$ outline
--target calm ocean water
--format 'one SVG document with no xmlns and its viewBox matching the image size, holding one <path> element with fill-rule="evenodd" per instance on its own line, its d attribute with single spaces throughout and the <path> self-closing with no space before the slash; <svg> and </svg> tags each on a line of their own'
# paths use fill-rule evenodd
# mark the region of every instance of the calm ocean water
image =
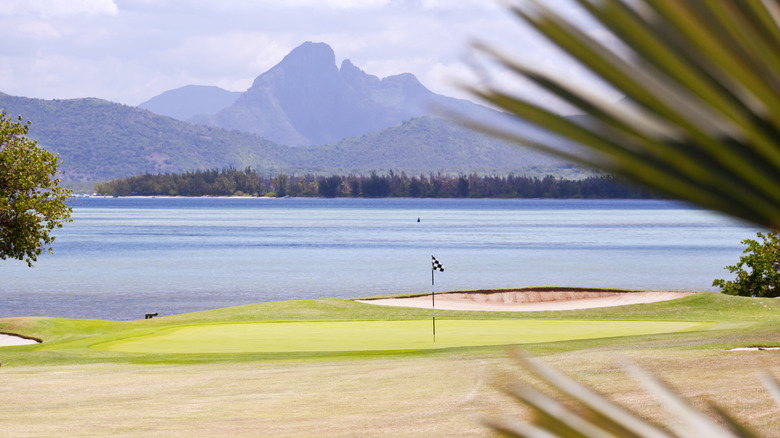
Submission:
<svg viewBox="0 0 780 438">
<path fill-rule="evenodd" d="M 43 254 L 33 269 L 18 261 L 0 261 L 0 316 L 46 316 L 124 320 L 142 318 L 146 311 L 164 315 L 257 302 L 330 297 L 351 298 L 378 294 L 535 286 L 580 286 L 687 290 L 710 290 L 713 278 L 729 278 L 723 267 L 736 262 L 742 253 L 741 239 L 755 237 L 756 229 L 684 204 L 664 201 L 408 199 L 90 198 L 72 200 L 74 221 L 57 232 L 53 255 Z M 443 262 L 446 272 L 436 274 L 436 286 L 431 286 L 430 255 Z"/>
</svg>

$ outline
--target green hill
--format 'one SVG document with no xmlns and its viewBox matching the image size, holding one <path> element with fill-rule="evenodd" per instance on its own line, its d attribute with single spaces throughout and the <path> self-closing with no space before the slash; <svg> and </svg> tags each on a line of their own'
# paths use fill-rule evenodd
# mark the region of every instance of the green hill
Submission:
<svg viewBox="0 0 780 438">
<path fill-rule="evenodd" d="M 250 134 L 228 131 L 182 122 L 137 108 L 92 98 L 61 100 L 31 99 L 0 94 L 0 108 L 32 122 L 29 135 L 47 150 L 59 154 L 63 162 L 61 169 L 64 182 L 97 181 L 143 173 L 178 172 L 217 165 L 261 165 L 265 163 L 278 163 L 291 154 L 290 148 L 280 146 Z"/>
<path fill-rule="evenodd" d="M 412 173 L 423 173 L 440 171 L 449 173 L 472 172 L 505 174 L 510 172 L 535 174 L 549 172 L 558 173 L 571 167 L 551 157 L 506 143 L 458 125 L 430 116 L 424 116 L 381 131 L 347 139 L 328 145 L 310 148 L 307 155 L 314 162 L 326 163 L 328 157 L 338 157 L 339 169 L 355 172 L 367 170 L 387 171 L 391 170 Z"/>
<path fill-rule="evenodd" d="M 411 120 L 379 132 L 346 139 L 326 145 L 307 147 L 291 147 L 280 145 L 249 133 L 186 123 L 137 108 L 93 98 L 60 100 L 46 100 L 16 97 L 0 93 L 0 108 L 32 122 L 29 135 L 43 147 L 60 155 L 62 178 L 66 185 L 88 187 L 91 183 L 146 173 L 172 173 L 198 169 L 232 166 L 238 168 L 250 166 L 265 174 L 310 172 L 324 174 L 364 173 L 391 170 L 426 174 L 432 172 L 455 173 L 485 172 L 504 173 L 559 173 L 571 167 L 545 156 L 469 130 L 438 118 L 427 116 Z"/>
</svg>

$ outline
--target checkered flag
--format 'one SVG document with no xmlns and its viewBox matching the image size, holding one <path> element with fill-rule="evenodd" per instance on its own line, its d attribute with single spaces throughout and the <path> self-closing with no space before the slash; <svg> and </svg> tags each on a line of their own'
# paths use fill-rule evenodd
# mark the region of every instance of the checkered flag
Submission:
<svg viewBox="0 0 780 438">
<path fill-rule="evenodd" d="M 432 257 L 432 270 L 439 270 L 440 272 L 444 272 L 444 269 L 441 263 L 433 256 Z"/>
</svg>

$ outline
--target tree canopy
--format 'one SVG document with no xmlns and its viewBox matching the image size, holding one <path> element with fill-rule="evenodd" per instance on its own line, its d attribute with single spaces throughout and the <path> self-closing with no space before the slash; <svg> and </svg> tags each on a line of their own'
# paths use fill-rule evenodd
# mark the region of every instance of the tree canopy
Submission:
<svg viewBox="0 0 780 438">
<path fill-rule="evenodd" d="M 56 178 L 59 158 L 53 154 L 37 146 L 36 141 L 27 138 L 29 122 L 24 123 L 20 116 L 16 122 L 3 110 L 0 114 L 0 259 L 12 259 L 25 260 L 30 267 L 44 249 L 52 251 L 51 245 L 55 238 L 51 232 L 70 220 L 71 209 L 65 203 L 71 192 L 59 186 L 60 180 Z"/>
<path fill-rule="evenodd" d="M 327 197 L 364 197 L 373 198 L 396 197 L 429 198 L 555 198 L 618 199 L 648 199 L 656 196 L 628 184 L 621 179 L 606 175 L 574 180 L 558 178 L 550 175 L 543 178 L 514 175 L 442 174 L 408 175 L 404 172 L 381 174 L 372 171 L 369 175 L 289 175 L 281 173 L 276 176 L 263 176 L 253 169 L 226 168 L 194 171 L 179 174 L 146 174 L 95 184 L 95 192 L 106 195 L 127 196 L 259 196 Z"/>
<path fill-rule="evenodd" d="M 724 293 L 732 295 L 763 297 L 775 297 L 780 296 L 780 232 L 762 233 L 758 232 L 756 236 L 762 240 L 744 239 L 741 244 L 747 245 L 739 262 L 735 265 L 725 267 L 729 272 L 736 273 L 736 279 L 732 281 L 718 279 L 713 282 L 713 286 L 719 286 Z"/>
</svg>

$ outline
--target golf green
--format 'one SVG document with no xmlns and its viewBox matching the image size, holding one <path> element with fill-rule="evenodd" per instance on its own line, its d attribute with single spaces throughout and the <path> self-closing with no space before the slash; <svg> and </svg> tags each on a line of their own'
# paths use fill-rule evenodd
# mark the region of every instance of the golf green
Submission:
<svg viewBox="0 0 780 438">
<path fill-rule="evenodd" d="M 695 322 L 540 320 L 437 320 L 435 343 L 432 334 L 432 323 L 429 319 L 408 321 L 340 321 L 263 322 L 190 325 L 168 328 L 152 334 L 93 345 L 93 349 L 140 353 L 218 353 L 285 352 L 406 350 L 436 349 L 455 347 L 520 344 L 666 333 L 691 329 L 704 324 Z"/>
</svg>

